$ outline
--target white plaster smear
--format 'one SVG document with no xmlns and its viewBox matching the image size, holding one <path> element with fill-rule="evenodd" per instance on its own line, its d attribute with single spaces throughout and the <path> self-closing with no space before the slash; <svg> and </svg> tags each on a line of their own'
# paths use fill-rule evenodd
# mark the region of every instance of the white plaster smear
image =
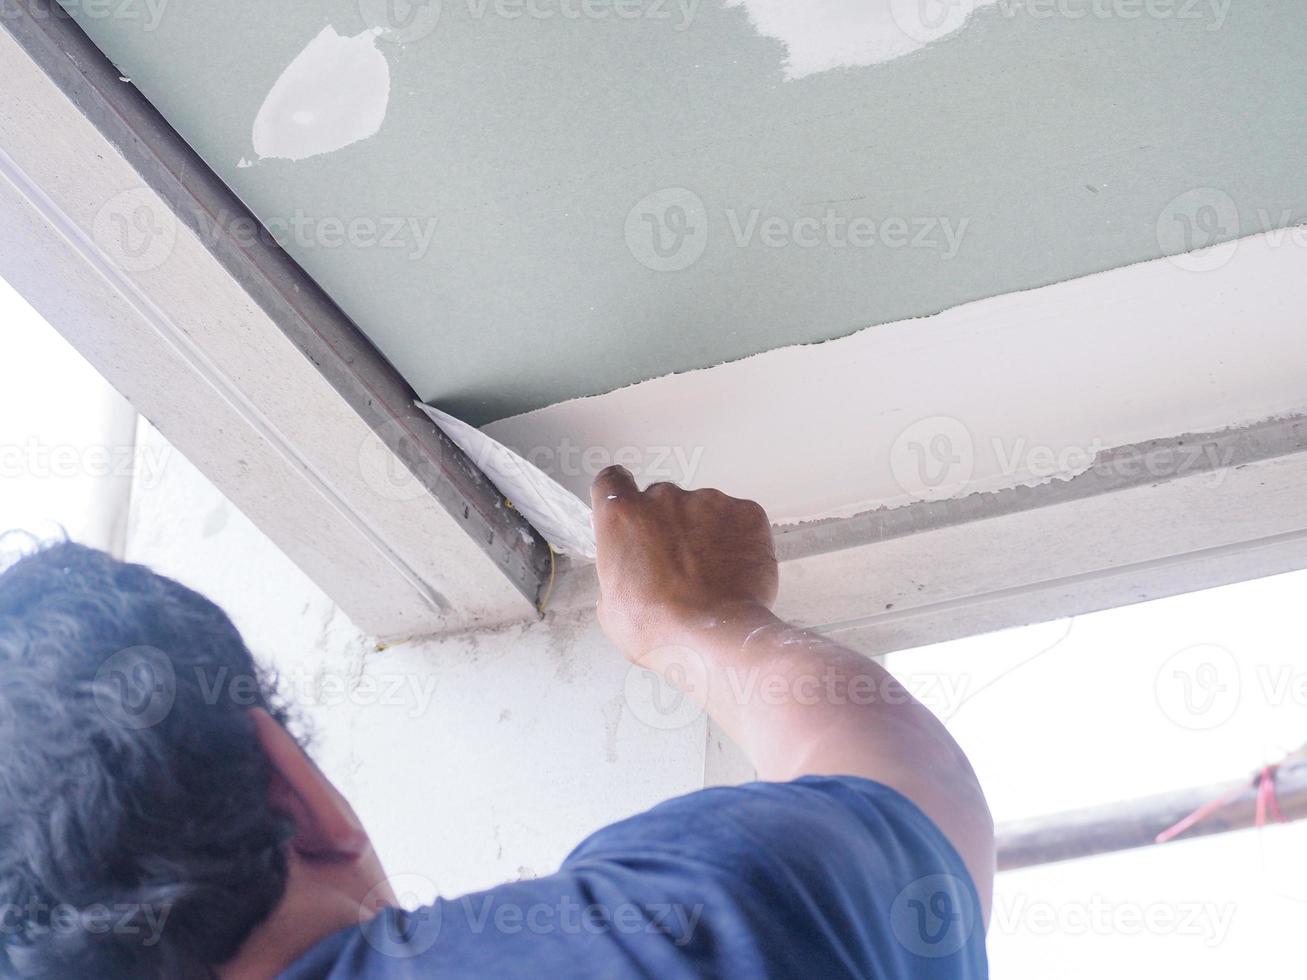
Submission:
<svg viewBox="0 0 1307 980">
<path fill-rule="evenodd" d="M 665 479 L 760 500 L 777 523 L 791 523 L 1070 477 L 1088 468 L 1099 450 L 1307 411 L 1307 249 L 1298 236 L 1283 232 L 1240 240 L 1224 266 L 1205 272 L 1185 271 L 1184 260 L 1163 259 L 970 304 L 930 317 L 872 327 L 840 340 L 773 351 L 704 370 L 662 377 L 598 396 L 573 400 L 490 424 L 483 430 L 536 463 L 581 497 L 596 471 L 612 461 L 628 465 L 645 482 Z"/>
<path fill-rule="evenodd" d="M 546 540 L 562 553 L 593 560 L 596 556 L 596 544 L 591 507 L 533 464 L 470 425 L 432 406 L 417 402 L 417 406 L 480 468 L 496 487 Z"/>
<path fill-rule="evenodd" d="M 757 32 L 785 43 L 788 53 L 786 76 L 791 80 L 841 67 L 869 66 L 910 54 L 961 29 L 979 7 L 991 5 L 998 0 L 808 0 L 802 4 L 787 0 L 727 0 L 727 6 L 744 6 Z"/>
<path fill-rule="evenodd" d="M 337 150 L 377 134 L 384 121 L 389 103 L 390 77 L 388 62 L 375 43 L 382 30 L 372 29 L 351 37 L 343 37 L 328 25 L 294 58 L 271 88 L 254 121 L 252 137 L 254 152 L 259 156 L 297 161 Z"/>
</svg>

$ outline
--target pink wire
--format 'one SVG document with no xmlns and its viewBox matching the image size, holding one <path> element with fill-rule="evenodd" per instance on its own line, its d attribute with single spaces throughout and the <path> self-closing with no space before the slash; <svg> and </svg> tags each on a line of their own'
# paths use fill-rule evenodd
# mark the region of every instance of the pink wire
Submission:
<svg viewBox="0 0 1307 980">
<path fill-rule="evenodd" d="M 1243 787 L 1201 806 L 1168 829 L 1161 832 L 1155 838 L 1154 843 L 1159 844 L 1165 843 L 1173 839 L 1224 807 L 1243 793 Z"/>
<path fill-rule="evenodd" d="M 1277 765 L 1267 765 L 1255 777 L 1256 793 L 1255 826 L 1260 828 L 1265 825 L 1268 810 L 1277 822 L 1284 822 L 1276 791 Z M 1155 844 L 1167 843 L 1217 812 L 1239 797 L 1247 790 L 1241 787 L 1201 806 L 1172 826 L 1158 834 L 1154 840 Z"/>
<path fill-rule="evenodd" d="M 1276 821 L 1283 822 L 1283 816 L 1279 808 L 1276 790 L 1276 778 L 1277 766 L 1268 766 L 1263 768 L 1259 776 L 1256 816 L 1256 827 L 1264 826 L 1268 808 Z"/>
</svg>

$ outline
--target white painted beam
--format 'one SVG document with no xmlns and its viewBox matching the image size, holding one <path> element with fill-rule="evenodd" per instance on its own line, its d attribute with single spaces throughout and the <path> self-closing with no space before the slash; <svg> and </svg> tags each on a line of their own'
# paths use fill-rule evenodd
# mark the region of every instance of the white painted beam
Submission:
<svg viewBox="0 0 1307 980">
<path fill-rule="evenodd" d="M 789 613 L 869 652 L 881 653 L 1307 568 L 1307 422 L 1301 416 L 1204 436 L 1187 436 L 1104 452 L 1090 471 L 1069 480 L 875 512 L 826 525 L 780 529 L 778 550 L 792 559 L 783 566 Z"/>
<path fill-rule="evenodd" d="M 384 638 L 431 634 L 530 618 L 550 568 L 547 547 L 463 455 L 411 406 L 412 392 L 320 290 L 276 246 L 241 233 L 247 211 L 61 12 L 48 3 L 27 0 L 5 6 L 0 41 L 0 273 L 367 632 Z"/>
<path fill-rule="evenodd" d="M 778 613 L 786 619 L 814 628 L 873 655 L 1307 568 L 1307 418 L 1298 416 L 1205 435 L 1187 435 L 1103 452 L 1086 472 L 1068 480 L 880 509 L 852 517 L 775 529 L 782 582 Z M 576 607 L 595 601 L 593 568 L 569 564 L 562 571 L 555 602 Z"/>
</svg>

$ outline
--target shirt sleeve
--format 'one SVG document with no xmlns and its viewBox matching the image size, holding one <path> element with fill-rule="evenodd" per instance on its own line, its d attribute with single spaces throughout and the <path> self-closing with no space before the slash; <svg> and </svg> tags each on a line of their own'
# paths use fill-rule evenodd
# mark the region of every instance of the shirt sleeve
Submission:
<svg viewBox="0 0 1307 980">
<path fill-rule="evenodd" d="M 666 918 L 668 945 L 676 961 L 647 963 L 654 970 L 689 966 L 698 976 L 821 977 L 873 977 L 888 980 L 971 980 L 987 976 L 983 923 L 976 890 L 962 859 L 934 823 L 911 801 L 886 785 L 855 777 L 806 777 L 790 783 L 760 783 L 705 790 L 666 802 L 647 812 L 599 831 L 575 848 L 561 870 L 588 880 L 596 892 L 673 905 Z"/>
</svg>

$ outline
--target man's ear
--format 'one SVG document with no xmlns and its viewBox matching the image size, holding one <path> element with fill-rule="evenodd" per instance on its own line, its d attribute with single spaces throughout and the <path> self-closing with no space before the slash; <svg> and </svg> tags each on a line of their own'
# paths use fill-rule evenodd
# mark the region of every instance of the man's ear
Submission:
<svg viewBox="0 0 1307 980">
<path fill-rule="evenodd" d="M 370 845 L 362 826 L 349 804 L 311 760 L 291 735 L 262 708 L 253 708 L 250 713 L 260 743 L 272 770 L 268 799 L 271 808 L 290 817 L 297 828 L 291 845 L 299 855 L 308 859 L 348 861 L 361 856 Z"/>
</svg>

